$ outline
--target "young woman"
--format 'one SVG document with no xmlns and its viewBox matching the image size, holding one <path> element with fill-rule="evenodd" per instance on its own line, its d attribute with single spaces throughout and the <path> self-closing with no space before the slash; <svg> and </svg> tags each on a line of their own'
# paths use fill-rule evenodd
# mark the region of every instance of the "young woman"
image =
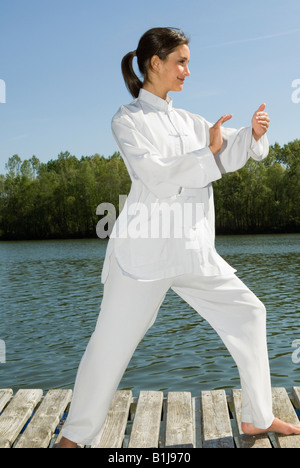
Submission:
<svg viewBox="0 0 300 468">
<path fill-rule="evenodd" d="M 110 237 L 102 273 L 104 292 L 98 322 L 79 367 L 71 406 L 59 447 L 68 448 L 75 447 L 77 443 L 92 445 L 97 444 L 111 401 L 135 349 L 155 319 L 167 292 L 170 287 L 212 325 L 227 347 L 236 363 L 240 374 L 243 400 L 242 413 L 242 430 L 249 435 L 273 431 L 287 434 L 300 433 L 300 428 L 283 422 L 275 418 L 272 412 L 272 398 L 266 338 L 266 311 L 264 305 L 237 277 L 234 270 L 217 253 L 214 246 L 214 211 L 212 183 L 227 172 L 236 170 L 244 166 L 250 156 L 259 161 L 268 155 L 268 142 L 265 134 L 269 125 L 269 118 L 263 103 L 255 113 L 250 126 L 237 130 L 221 127 L 232 115 L 224 115 L 213 125 L 200 116 L 173 107 L 168 91 L 182 91 L 185 80 L 190 74 L 188 66 L 190 56 L 189 41 L 181 31 L 171 28 L 155 28 L 148 31 L 141 37 L 137 50 L 129 53 L 122 59 L 122 70 L 125 82 L 134 99 L 132 103 L 121 107 L 111 121 L 114 136 L 132 180 L 131 190 Z M 140 81 L 133 69 L 134 56 L 144 80 Z"/>
</svg>

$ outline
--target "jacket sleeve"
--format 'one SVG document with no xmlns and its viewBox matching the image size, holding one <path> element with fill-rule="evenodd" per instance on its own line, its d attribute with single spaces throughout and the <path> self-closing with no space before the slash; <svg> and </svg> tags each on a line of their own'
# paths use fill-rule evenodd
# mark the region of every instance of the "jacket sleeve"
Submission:
<svg viewBox="0 0 300 468">
<path fill-rule="evenodd" d="M 250 157 L 258 161 L 262 160 L 269 154 L 269 143 L 266 134 L 261 137 L 257 142 L 252 135 L 252 126 L 248 127 L 243 127 L 237 130 L 237 129 L 222 127 L 223 143 L 221 150 L 215 155 L 216 162 L 222 174 L 236 171 L 244 167 Z M 209 127 L 213 125 L 207 122 L 208 126 Z"/>
<path fill-rule="evenodd" d="M 203 148 L 180 156 L 172 156 L 164 157 L 159 154 L 159 150 L 137 129 L 133 121 L 127 116 L 119 116 L 112 119 L 112 131 L 117 145 L 123 158 L 127 168 L 132 178 L 140 179 L 155 196 L 159 198 L 166 198 L 176 195 L 180 192 L 182 187 L 187 188 L 199 188 L 207 186 L 211 182 L 221 178 L 221 173 L 217 164 L 214 156 L 208 147 Z"/>
</svg>

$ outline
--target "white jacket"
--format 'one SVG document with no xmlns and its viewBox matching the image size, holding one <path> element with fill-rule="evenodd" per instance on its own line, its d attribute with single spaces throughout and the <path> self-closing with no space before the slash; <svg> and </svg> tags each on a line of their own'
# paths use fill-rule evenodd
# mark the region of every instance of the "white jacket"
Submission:
<svg viewBox="0 0 300 468">
<path fill-rule="evenodd" d="M 213 193 L 212 182 L 221 178 L 223 173 L 236 171 L 244 166 L 250 156 L 259 161 L 268 155 L 269 147 L 266 134 L 257 142 L 252 136 L 252 126 L 244 127 L 238 130 L 222 127 L 224 143 L 220 152 L 215 157 L 208 147 L 210 123 L 200 116 L 181 109 L 173 108 L 171 97 L 164 100 L 141 88 L 138 98 L 129 104 L 121 107 L 112 119 L 112 131 L 116 142 L 132 181 L 131 189 L 123 209 L 116 221 L 108 243 L 101 279 L 104 284 L 108 273 L 110 253 L 114 250 L 116 258 L 124 273 L 139 280 L 155 280 L 187 273 L 194 273 L 207 276 L 230 274 L 236 271 L 217 254 L 214 244 L 215 237 Z"/>
</svg>

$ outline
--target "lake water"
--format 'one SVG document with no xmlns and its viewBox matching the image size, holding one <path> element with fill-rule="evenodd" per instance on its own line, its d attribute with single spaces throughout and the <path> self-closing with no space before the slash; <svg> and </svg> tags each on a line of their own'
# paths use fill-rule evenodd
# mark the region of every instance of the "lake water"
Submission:
<svg viewBox="0 0 300 468">
<path fill-rule="evenodd" d="M 96 239 L 92 240 L 68 240 L 17 242 L 0 242 L 0 296 L 1 300 L 0 337 L 2 348 L 2 362 L 0 366 L 0 388 L 66 388 L 73 387 L 78 365 L 98 317 L 103 288 L 100 277 L 107 241 Z M 196 397 L 203 390 L 219 388 L 240 388 L 239 378 L 234 362 L 217 335 L 202 318 L 171 290 L 167 295 L 155 323 L 138 347 L 120 384 L 120 389 L 130 388 L 136 396 L 140 390 L 189 391 Z M 299 285 L 300 265 L 300 234 L 290 235 L 237 236 L 219 236 L 216 242 L 218 252 L 237 270 L 238 275 L 266 305 L 268 313 L 268 343 L 273 386 L 283 386 L 290 391 L 292 386 L 300 386 L 300 289 Z"/>
</svg>

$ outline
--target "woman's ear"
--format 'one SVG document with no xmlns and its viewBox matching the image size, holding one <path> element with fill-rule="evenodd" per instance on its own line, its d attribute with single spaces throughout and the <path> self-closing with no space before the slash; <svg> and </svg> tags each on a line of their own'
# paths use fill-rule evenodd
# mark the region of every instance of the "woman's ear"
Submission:
<svg viewBox="0 0 300 468">
<path fill-rule="evenodd" d="M 159 71 L 160 67 L 161 59 L 156 55 L 154 55 L 151 59 L 150 64 L 152 71 L 157 72 Z"/>
</svg>

